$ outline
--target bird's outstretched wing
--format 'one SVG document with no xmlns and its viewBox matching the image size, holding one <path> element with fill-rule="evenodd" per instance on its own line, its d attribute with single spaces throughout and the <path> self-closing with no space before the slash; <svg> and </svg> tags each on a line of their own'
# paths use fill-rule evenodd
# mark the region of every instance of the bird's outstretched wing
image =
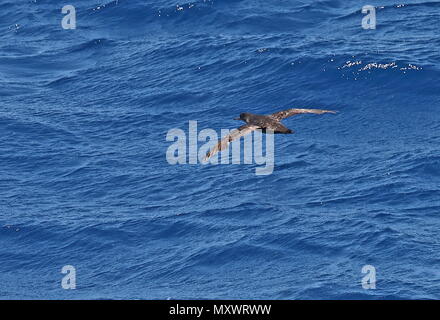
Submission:
<svg viewBox="0 0 440 320">
<path fill-rule="evenodd" d="M 277 112 L 270 115 L 273 118 L 279 121 L 279 120 L 287 118 L 293 116 L 297 114 L 310 113 L 315 114 L 332 113 L 336 113 L 336 111 L 327 110 L 313 109 L 298 109 L 292 108 L 294 109 L 289 109 Z"/>
<path fill-rule="evenodd" d="M 251 125 L 244 125 L 232 131 L 227 135 L 225 137 L 218 141 L 217 145 L 207 152 L 206 156 L 204 157 L 203 161 L 206 161 L 218 152 L 223 150 L 227 148 L 230 142 L 231 142 L 237 139 L 250 133 L 255 130 L 260 128 L 259 126 Z"/>
</svg>

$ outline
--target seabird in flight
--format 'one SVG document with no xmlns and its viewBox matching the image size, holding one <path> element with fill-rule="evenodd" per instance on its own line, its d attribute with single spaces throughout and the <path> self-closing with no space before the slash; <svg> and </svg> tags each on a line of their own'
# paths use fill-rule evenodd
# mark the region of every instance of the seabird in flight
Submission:
<svg viewBox="0 0 440 320">
<path fill-rule="evenodd" d="M 204 159 L 206 161 L 218 152 L 228 148 L 229 143 L 246 135 L 257 129 L 261 129 L 264 134 L 268 130 L 276 134 L 291 134 L 295 132 L 286 127 L 280 122 L 281 120 L 298 114 L 309 113 L 315 114 L 336 113 L 336 111 L 315 109 L 298 109 L 294 108 L 277 112 L 270 115 L 260 115 L 249 113 L 241 113 L 239 118 L 233 120 L 241 120 L 247 123 L 246 124 L 232 131 L 217 143 L 218 144 L 208 151 Z"/>
</svg>

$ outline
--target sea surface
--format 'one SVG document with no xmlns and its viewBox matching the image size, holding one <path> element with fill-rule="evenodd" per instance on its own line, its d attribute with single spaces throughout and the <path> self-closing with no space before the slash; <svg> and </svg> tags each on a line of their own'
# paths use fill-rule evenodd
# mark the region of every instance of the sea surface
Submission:
<svg viewBox="0 0 440 320">
<path fill-rule="evenodd" d="M 200 0 L 185 2 L 162 0 L 71 0 L 0 0 L 0 299 L 440 299 L 440 1 L 266 0 Z M 198 130 L 236 128 L 240 122 L 232 120 L 242 112 L 266 114 L 293 107 L 338 110 L 337 115 L 299 115 L 283 121 L 296 134 L 275 136 L 275 168 L 271 175 L 255 175 L 256 164 L 205 165 L 199 164 L 169 164 L 165 154 L 172 143 L 165 138 L 173 127 L 188 133 L 188 121 L 197 121 Z M 76 7 L 76 30 L 63 29 L 61 8 L 68 3 Z M 366 30 L 361 27 L 364 5 L 376 6 L 377 29 Z M 62 289 L 62 267 L 71 264 L 76 270 L 76 290 Z M 376 271 L 375 289 L 364 289 L 362 268 L 370 264 Z"/>
</svg>

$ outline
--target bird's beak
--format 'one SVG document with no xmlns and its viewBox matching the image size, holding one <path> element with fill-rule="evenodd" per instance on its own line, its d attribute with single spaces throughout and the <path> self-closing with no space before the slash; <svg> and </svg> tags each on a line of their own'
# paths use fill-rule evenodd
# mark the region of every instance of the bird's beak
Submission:
<svg viewBox="0 0 440 320">
<path fill-rule="evenodd" d="M 232 120 L 242 120 L 239 118 L 235 118 Z"/>
</svg>

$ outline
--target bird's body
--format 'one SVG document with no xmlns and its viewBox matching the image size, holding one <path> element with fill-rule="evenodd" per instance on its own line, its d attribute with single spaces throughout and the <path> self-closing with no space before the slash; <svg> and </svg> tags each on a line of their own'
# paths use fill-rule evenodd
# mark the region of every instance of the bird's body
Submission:
<svg viewBox="0 0 440 320">
<path fill-rule="evenodd" d="M 229 143 L 255 130 L 260 129 L 263 133 L 286 134 L 291 134 L 295 132 L 286 127 L 280 122 L 281 120 L 298 114 L 307 113 L 319 114 L 328 113 L 336 113 L 336 111 L 315 109 L 289 109 L 281 111 L 268 115 L 260 115 L 249 113 L 241 113 L 239 118 L 234 119 L 244 121 L 246 124 L 236 129 L 219 141 L 215 147 L 208 151 L 205 157 L 205 161 L 218 152 L 223 150 L 228 147 Z"/>
<path fill-rule="evenodd" d="M 293 131 L 284 126 L 281 122 L 270 116 L 253 114 L 249 113 L 243 113 L 236 120 L 241 120 L 245 121 L 247 125 L 251 125 L 258 126 L 264 132 L 267 130 L 272 130 L 276 134 L 288 134 L 293 133 Z"/>
</svg>

